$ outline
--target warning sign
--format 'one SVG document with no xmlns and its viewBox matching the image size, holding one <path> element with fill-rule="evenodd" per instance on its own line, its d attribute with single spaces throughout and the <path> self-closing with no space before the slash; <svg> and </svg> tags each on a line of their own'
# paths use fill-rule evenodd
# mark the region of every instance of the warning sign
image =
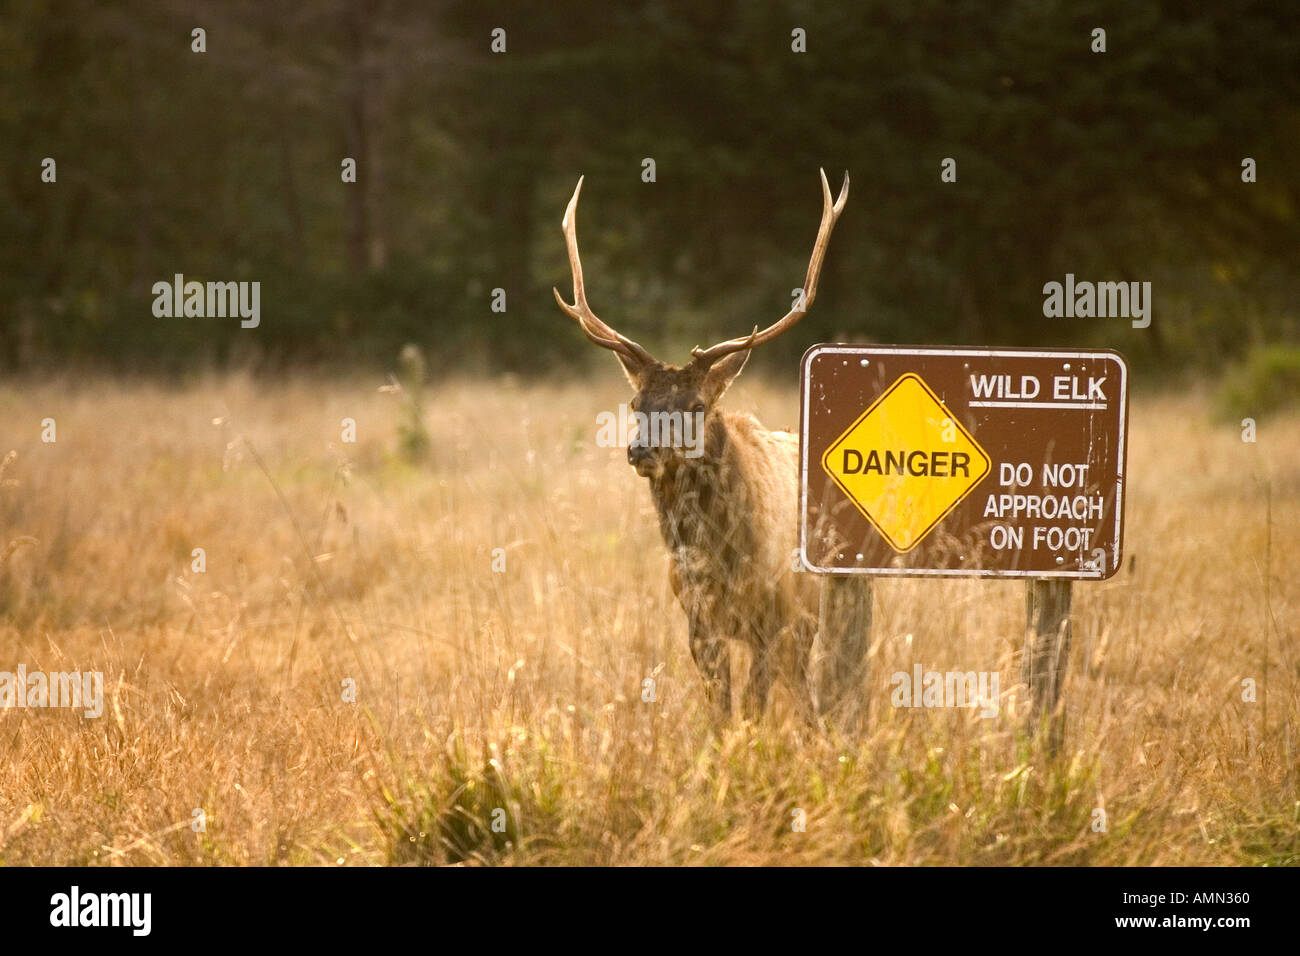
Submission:
<svg viewBox="0 0 1300 956">
<path fill-rule="evenodd" d="M 801 548 L 804 564 L 813 571 L 845 573 L 1105 578 L 1117 571 L 1121 555 L 1127 368 L 1122 356 L 1112 351 L 929 349 L 822 345 L 809 350 L 802 363 L 801 465 Z"/>
<path fill-rule="evenodd" d="M 988 456 L 918 375 L 905 372 L 822 456 L 823 468 L 897 552 L 909 551 L 986 476 L 991 465 Z"/>
</svg>

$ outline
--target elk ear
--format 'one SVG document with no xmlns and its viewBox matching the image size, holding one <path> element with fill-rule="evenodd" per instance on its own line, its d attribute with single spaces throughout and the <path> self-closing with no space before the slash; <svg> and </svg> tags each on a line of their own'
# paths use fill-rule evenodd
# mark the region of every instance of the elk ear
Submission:
<svg viewBox="0 0 1300 956">
<path fill-rule="evenodd" d="M 710 404 L 720 399 L 745 366 L 751 353 L 749 349 L 727 355 L 711 366 L 705 377 L 702 392 Z"/>
<path fill-rule="evenodd" d="M 619 352 L 616 352 L 615 355 L 628 381 L 634 390 L 640 390 L 642 386 L 641 375 L 644 365 L 635 361 Z"/>
</svg>

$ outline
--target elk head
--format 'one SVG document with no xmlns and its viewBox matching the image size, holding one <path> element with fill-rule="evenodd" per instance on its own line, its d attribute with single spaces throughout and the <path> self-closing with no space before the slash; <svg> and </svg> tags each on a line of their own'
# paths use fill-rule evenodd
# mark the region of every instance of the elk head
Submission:
<svg viewBox="0 0 1300 956">
<path fill-rule="evenodd" d="M 833 203 L 825 172 L 820 170 L 824 208 L 802 292 L 797 304 L 784 317 L 761 331 L 756 326 L 751 334 L 723 341 L 708 348 L 694 347 L 691 360 L 682 366 L 670 365 L 657 361 L 644 348 L 598 318 L 587 302 L 576 233 L 576 212 L 583 181 L 580 177 L 562 222 L 574 284 L 574 304 L 566 303 L 557 289 L 552 289 L 560 308 L 574 319 L 591 342 L 614 352 L 636 394 L 630 406 L 638 415 L 638 435 L 629 443 L 628 460 L 643 478 L 662 473 L 691 451 L 692 434 L 696 442 L 703 441 L 706 423 L 716 404 L 745 365 L 752 349 L 777 337 L 796 324 L 813 302 L 829 237 L 848 197 L 849 179 L 847 172 L 838 197 Z M 667 425 L 668 435 L 658 426 L 642 432 L 641 421 Z"/>
</svg>

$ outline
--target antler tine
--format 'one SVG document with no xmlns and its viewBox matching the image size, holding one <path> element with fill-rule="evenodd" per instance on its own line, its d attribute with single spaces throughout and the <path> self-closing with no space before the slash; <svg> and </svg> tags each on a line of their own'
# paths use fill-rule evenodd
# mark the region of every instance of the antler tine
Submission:
<svg viewBox="0 0 1300 956">
<path fill-rule="evenodd" d="M 572 197 L 568 204 L 562 223 L 574 285 L 574 301 L 572 305 L 566 303 L 557 288 L 552 287 L 555 299 L 563 311 L 578 322 L 584 333 L 593 343 L 614 351 L 639 364 L 652 362 L 653 358 L 642 346 L 618 332 L 598 318 L 590 308 L 587 301 L 576 232 L 576 212 L 580 194 L 585 177 L 580 177 Z"/>
<path fill-rule="evenodd" d="M 697 347 L 691 351 L 695 361 L 708 366 L 726 355 L 750 349 L 776 338 L 798 322 L 813 302 L 824 257 L 831 233 L 848 197 L 850 180 L 847 171 L 838 197 L 833 203 L 825 171 L 821 169 L 820 174 L 823 197 L 823 211 L 804 285 L 801 306 L 793 309 L 778 321 L 760 332 L 757 328 L 750 335 L 725 341 L 705 349 Z"/>
</svg>

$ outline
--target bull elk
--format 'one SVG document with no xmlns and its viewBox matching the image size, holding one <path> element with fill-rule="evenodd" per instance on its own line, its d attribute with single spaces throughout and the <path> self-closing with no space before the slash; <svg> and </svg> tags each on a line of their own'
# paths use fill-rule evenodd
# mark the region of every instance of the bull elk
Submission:
<svg viewBox="0 0 1300 956">
<path fill-rule="evenodd" d="M 725 716 L 731 712 L 729 639 L 748 644 L 752 661 L 741 710 L 748 720 L 762 715 L 774 677 L 783 680 L 803 714 L 811 716 L 809 659 L 817 628 L 818 587 L 812 574 L 794 574 L 792 557 L 796 548 L 798 438 L 789 432 L 767 430 L 751 415 L 718 409 L 719 400 L 743 369 L 752 350 L 791 329 L 812 304 L 830 235 L 848 197 L 848 174 L 834 203 L 824 170 L 821 174 L 823 212 L 801 296 L 789 313 L 769 327 L 704 348 L 694 347 L 690 361 L 681 366 L 660 363 L 641 346 L 599 319 L 588 304 L 576 231 L 576 212 L 583 181 L 580 177 L 562 222 L 574 287 L 573 305 L 554 290 L 556 301 L 593 343 L 614 352 L 636 394 L 630 404 L 639 422 L 650 419 L 697 422 L 695 454 L 687 454 L 679 432 L 668 442 L 640 432 L 629 443 L 627 458 L 639 476 L 647 478 L 670 560 L 670 584 L 688 620 L 690 650 L 712 700 Z"/>
</svg>

